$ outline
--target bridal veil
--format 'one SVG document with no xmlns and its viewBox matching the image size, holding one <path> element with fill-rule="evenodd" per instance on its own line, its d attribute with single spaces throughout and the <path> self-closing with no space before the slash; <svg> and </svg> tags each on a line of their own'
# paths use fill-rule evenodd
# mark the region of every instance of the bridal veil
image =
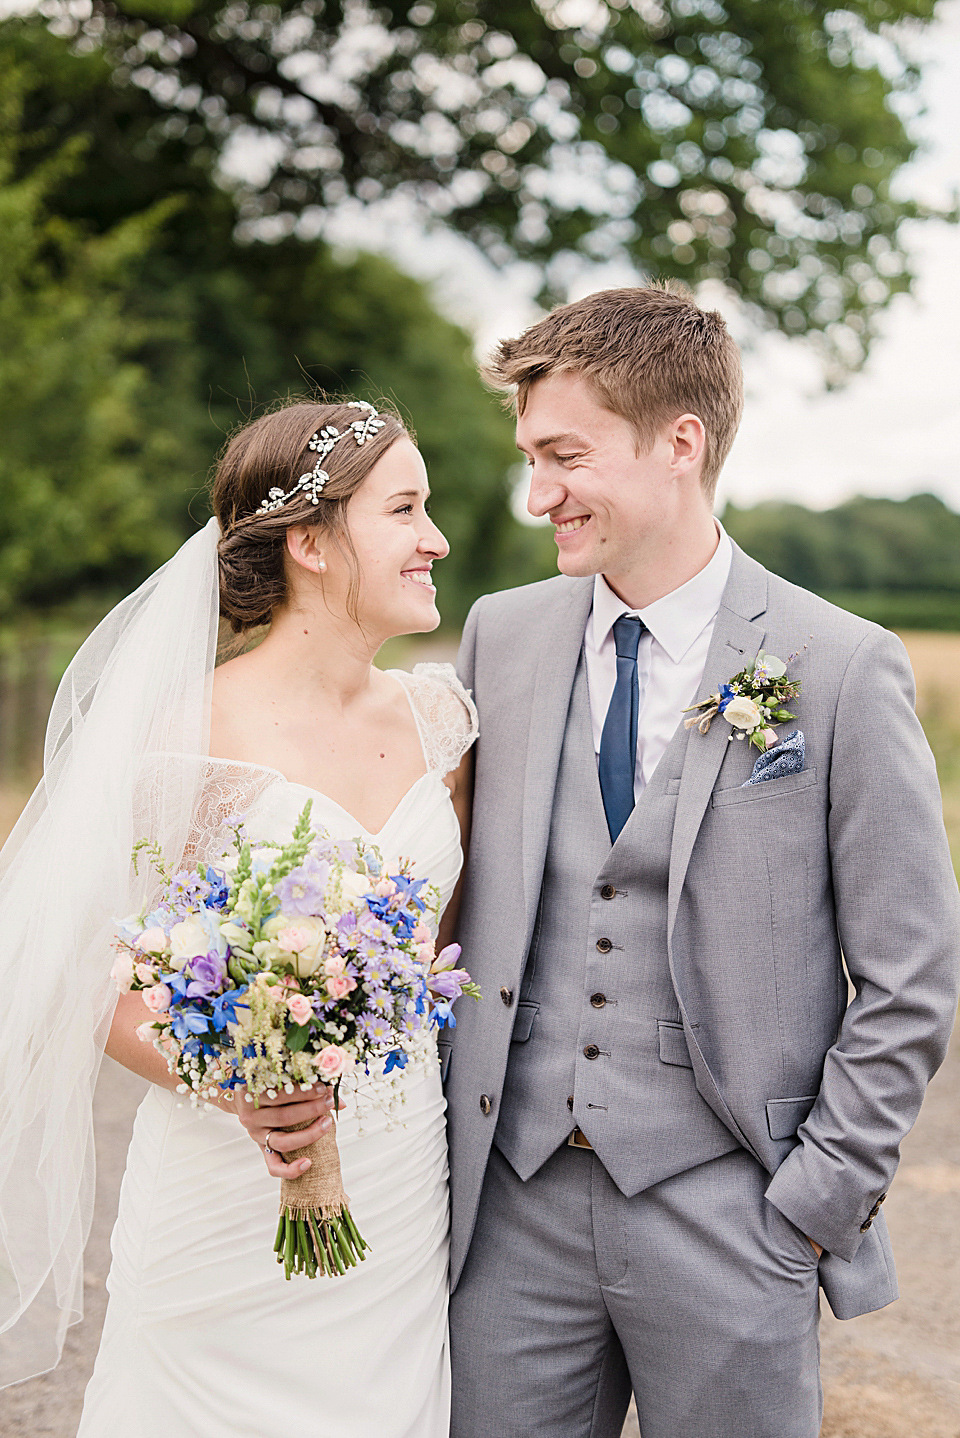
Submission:
<svg viewBox="0 0 960 1438">
<path fill-rule="evenodd" d="M 0 1288 L 0 1387 L 50 1369 L 59 1359 L 67 1327 L 82 1316 L 82 1257 L 91 1221 L 94 1187 L 92 1096 L 115 1004 L 110 940 L 115 920 L 144 905 L 154 882 L 143 864 L 135 875 L 131 850 L 140 837 L 155 839 L 172 862 L 183 853 L 202 781 L 218 630 L 218 524 L 213 518 L 177 554 L 107 616 L 79 650 L 59 686 L 47 727 L 44 775 L 0 855 Z"/>
</svg>

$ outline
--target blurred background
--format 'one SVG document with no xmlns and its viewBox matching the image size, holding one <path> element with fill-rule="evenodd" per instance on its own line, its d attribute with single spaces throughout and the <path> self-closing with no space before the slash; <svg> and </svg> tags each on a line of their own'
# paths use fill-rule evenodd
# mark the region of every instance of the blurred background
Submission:
<svg viewBox="0 0 960 1438">
<path fill-rule="evenodd" d="M 453 545 L 439 577 L 444 626 L 430 649 L 452 655 L 467 607 L 479 593 L 555 573 L 551 528 L 529 522 L 510 420 L 476 376 L 476 357 L 556 303 L 614 284 L 677 276 L 726 316 L 745 353 L 748 413 L 718 489 L 718 512 L 737 542 L 771 569 L 903 634 L 917 673 L 920 713 L 937 756 L 954 853 L 960 856 L 960 399 L 960 229 L 960 0 L 436 0 L 377 4 L 372 0 L 0 0 L 0 834 L 11 826 L 38 772 L 46 710 L 65 664 L 97 620 L 206 520 L 209 466 L 233 427 L 284 395 L 329 392 L 393 401 L 414 427 L 431 473 L 435 517 Z M 960 1434 L 960 1159 L 955 1059 L 934 1088 L 890 1212 L 907 1266 L 906 1299 L 888 1315 L 826 1330 L 827 1421 L 832 1438 Z M 68 1435 L 96 1339 L 96 1322 L 85 1324 L 63 1370 L 0 1398 L 3 1433 Z M 105 1241 L 133 1093 L 110 1075 L 101 1115 L 104 1186 L 90 1299 L 101 1312 Z M 401 646 L 390 662 L 420 657 Z"/>
</svg>

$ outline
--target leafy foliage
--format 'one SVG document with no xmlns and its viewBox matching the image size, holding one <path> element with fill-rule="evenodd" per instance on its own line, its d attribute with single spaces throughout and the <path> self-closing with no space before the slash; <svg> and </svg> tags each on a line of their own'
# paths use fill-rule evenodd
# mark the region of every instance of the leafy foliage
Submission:
<svg viewBox="0 0 960 1438">
<path fill-rule="evenodd" d="M 516 459 L 510 424 L 477 380 L 469 336 L 439 316 L 422 287 L 374 255 L 337 256 L 321 242 L 237 243 L 232 199 L 211 183 L 209 169 L 179 142 L 161 145 L 146 164 L 145 137 L 157 122 L 150 98 L 133 88 L 117 89 L 100 52 L 79 56 L 41 24 L 29 21 L 0 24 L 0 69 L 18 84 L 22 102 L 3 119 L 8 176 L 0 195 L 4 207 L 0 324 L 9 340 L 0 362 L 0 409 L 5 419 L 2 456 L 5 492 L 18 497 L 0 517 L 2 603 L 56 601 L 82 584 L 130 587 L 206 517 L 205 478 L 214 454 L 230 431 L 260 405 L 315 387 L 394 400 L 415 429 L 431 473 L 436 517 L 455 547 L 439 574 L 445 612 L 454 623 L 514 551 L 516 526 L 505 503 L 507 467 Z"/>
<path fill-rule="evenodd" d="M 573 249 L 598 258 L 625 253 L 649 273 L 725 281 L 787 333 L 822 332 L 842 364 L 859 362 L 877 309 L 909 282 L 909 266 L 898 239 L 900 221 L 915 210 L 890 196 L 889 179 L 915 150 L 903 124 L 917 76 L 898 44 L 895 22 L 923 23 L 931 18 L 935 0 L 852 0 L 841 9 L 825 0 L 435 0 L 371 3 L 367 0 L 93 0 L 85 20 L 73 0 L 43 0 L 52 27 L 110 65 L 115 83 L 151 97 L 157 120 L 140 135 L 143 154 L 174 142 L 207 157 L 255 145 L 261 177 L 250 168 L 238 194 L 243 234 L 269 238 L 315 231 L 324 210 L 351 194 L 366 202 L 398 190 L 413 195 L 425 213 L 461 229 L 498 262 L 516 254 L 543 262 Z"/>
<path fill-rule="evenodd" d="M 49 200 L 58 183 L 82 162 L 78 144 L 64 143 L 28 179 L 11 179 L 17 156 L 18 74 L 7 71 L 0 138 L 0 431 L 4 435 L 0 456 L 0 609 L 109 573 L 120 580 L 162 560 L 177 537 L 159 480 L 170 458 L 179 458 L 176 438 L 144 431 L 139 418 L 149 395 L 150 379 L 134 355 L 144 336 L 126 313 L 125 288 L 131 271 L 152 242 L 163 211 L 149 210 L 91 238 L 50 211 Z"/>
</svg>

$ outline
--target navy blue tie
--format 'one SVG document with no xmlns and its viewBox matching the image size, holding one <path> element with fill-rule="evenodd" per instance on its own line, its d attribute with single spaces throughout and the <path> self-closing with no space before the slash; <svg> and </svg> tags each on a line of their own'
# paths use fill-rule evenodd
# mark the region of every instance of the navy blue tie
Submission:
<svg viewBox="0 0 960 1438">
<path fill-rule="evenodd" d="M 599 759 L 599 783 L 611 841 L 615 843 L 634 807 L 634 781 L 636 764 L 639 700 L 637 657 L 640 638 L 646 627 L 638 617 L 624 614 L 612 625 L 616 651 L 616 682 L 602 731 Z"/>
</svg>

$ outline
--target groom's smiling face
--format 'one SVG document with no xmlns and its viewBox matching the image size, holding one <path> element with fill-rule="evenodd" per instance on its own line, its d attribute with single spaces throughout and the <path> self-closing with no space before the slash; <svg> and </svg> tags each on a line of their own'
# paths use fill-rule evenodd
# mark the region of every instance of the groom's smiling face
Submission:
<svg viewBox="0 0 960 1438">
<path fill-rule="evenodd" d="M 560 572 L 574 577 L 603 573 L 622 595 L 630 586 L 630 577 L 666 545 L 675 544 L 690 520 L 692 506 L 709 508 L 698 479 L 703 457 L 703 423 L 693 415 L 683 415 L 663 428 L 649 448 L 642 450 L 635 429 L 627 420 L 605 407 L 589 380 L 576 373 L 559 373 L 536 381 L 531 387 L 523 413 L 517 419 L 517 443 L 531 467 L 530 513 L 538 517 L 548 515 L 554 524 Z"/>
</svg>

